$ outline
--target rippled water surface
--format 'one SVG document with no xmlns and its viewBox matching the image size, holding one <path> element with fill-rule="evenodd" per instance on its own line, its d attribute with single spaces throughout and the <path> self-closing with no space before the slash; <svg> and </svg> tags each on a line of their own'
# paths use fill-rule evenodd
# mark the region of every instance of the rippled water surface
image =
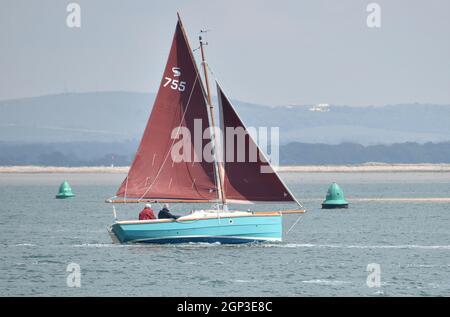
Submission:
<svg viewBox="0 0 450 317">
<path fill-rule="evenodd" d="M 301 199 L 308 211 L 286 236 L 286 232 L 297 219 L 296 215 L 284 216 L 284 243 L 233 246 L 210 244 L 196 244 L 164 246 L 112 244 L 105 227 L 113 221 L 111 206 L 102 202 L 114 193 L 124 175 L 105 174 L 0 174 L 0 295 L 62 296 L 107 295 L 130 296 L 315 296 L 339 295 L 374 296 L 439 295 L 450 296 L 450 202 L 386 201 L 382 198 L 407 198 L 450 197 L 450 173 L 292 173 L 282 175 L 297 197 Z M 349 210 L 320 210 L 320 203 L 331 181 L 338 181 L 350 202 Z M 79 263 L 81 270 L 81 288 L 71 288 L 66 285 L 68 263 Z M 54 200 L 59 184 L 64 178 L 68 180 L 78 197 L 68 200 Z M 376 262 L 380 267 L 380 287 L 367 287 L 368 274 L 367 265 Z M 118 208 L 119 219 L 136 218 L 139 208 L 135 205 Z M 191 210 L 193 206 L 173 205 L 172 209 L 179 214 Z M 250 206 L 251 209 L 269 210 L 275 206 Z M 372 198 L 367 201 L 360 198 Z"/>
</svg>

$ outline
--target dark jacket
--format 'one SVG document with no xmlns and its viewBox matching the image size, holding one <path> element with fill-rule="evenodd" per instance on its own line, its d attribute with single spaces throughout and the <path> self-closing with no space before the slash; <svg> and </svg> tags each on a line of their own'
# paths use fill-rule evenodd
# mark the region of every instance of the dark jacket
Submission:
<svg viewBox="0 0 450 317">
<path fill-rule="evenodd" d="M 178 219 L 180 216 L 175 215 L 171 214 L 167 208 L 164 208 L 159 212 L 158 217 L 160 219 Z"/>
</svg>

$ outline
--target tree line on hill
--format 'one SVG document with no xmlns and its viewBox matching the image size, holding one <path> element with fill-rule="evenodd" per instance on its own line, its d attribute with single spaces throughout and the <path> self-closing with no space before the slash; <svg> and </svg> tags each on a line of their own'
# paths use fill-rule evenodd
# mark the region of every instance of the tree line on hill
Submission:
<svg viewBox="0 0 450 317">
<path fill-rule="evenodd" d="M 423 163 L 450 163 L 450 142 L 432 143 L 431 142 L 422 144 L 410 142 L 387 145 L 375 145 L 365 146 L 353 143 L 344 143 L 337 145 L 322 144 L 290 143 L 280 148 L 280 165 L 327 165 L 350 164 L 359 164 L 371 162 L 416 164 Z"/>
<path fill-rule="evenodd" d="M 411 164 L 418 163 L 450 163 L 450 142 L 420 144 L 412 142 L 400 143 L 388 145 L 375 145 L 365 146 L 353 143 L 344 143 L 336 145 L 299 143 L 295 142 L 280 146 L 280 165 L 322 165 L 361 164 L 370 162 Z M 62 143 L 32 144 L 0 143 L 0 165 L 6 166 L 19 165 L 62 166 L 108 166 L 112 164 L 116 166 L 127 166 L 131 164 L 138 143 L 135 139 L 127 142 L 106 143 L 98 142 L 78 142 Z"/>
</svg>

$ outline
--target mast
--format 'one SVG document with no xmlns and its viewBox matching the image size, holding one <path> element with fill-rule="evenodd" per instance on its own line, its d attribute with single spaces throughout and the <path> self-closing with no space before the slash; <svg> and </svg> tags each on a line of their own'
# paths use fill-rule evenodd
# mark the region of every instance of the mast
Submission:
<svg viewBox="0 0 450 317">
<path fill-rule="evenodd" d="M 217 186 L 219 195 L 219 199 L 223 206 L 226 202 L 223 190 L 223 178 L 221 165 L 218 161 L 216 147 L 218 143 L 217 142 L 215 130 L 214 109 L 212 102 L 207 66 L 204 50 L 204 45 L 208 43 L 203 42 L 201 34 L 199 37 L 201 55 L 202 61 L 201 63 L 203 68 L 205 80 L 207 102 L 210 114 L 210 126 L 212 133 L 211 137 L 213 144 L 214 160 L 216 176 L 218 182 Z"/>
</svg>

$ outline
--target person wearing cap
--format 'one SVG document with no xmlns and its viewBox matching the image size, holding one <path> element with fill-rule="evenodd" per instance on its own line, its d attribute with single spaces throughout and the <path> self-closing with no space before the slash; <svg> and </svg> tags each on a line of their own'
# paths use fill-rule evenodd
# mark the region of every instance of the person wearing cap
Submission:
<svg viewBox="0 0 450 317">
<path fill-rule="evenodd" d="M 163 207 L 159 213 L 158 216 L 159 219 L 177 219 L 181 216 L 171 214 L 169 210 L 169 206 L 167 203 L 163 205 Z"/>
<path fill-rule="evenodd" d="M 153 211 L 151 207 L 151 204 L 146 204 L 144 208 L 139 214 L 139 220 L 151 220 L 156 219 L 156 218 Z"/>
</svg>

